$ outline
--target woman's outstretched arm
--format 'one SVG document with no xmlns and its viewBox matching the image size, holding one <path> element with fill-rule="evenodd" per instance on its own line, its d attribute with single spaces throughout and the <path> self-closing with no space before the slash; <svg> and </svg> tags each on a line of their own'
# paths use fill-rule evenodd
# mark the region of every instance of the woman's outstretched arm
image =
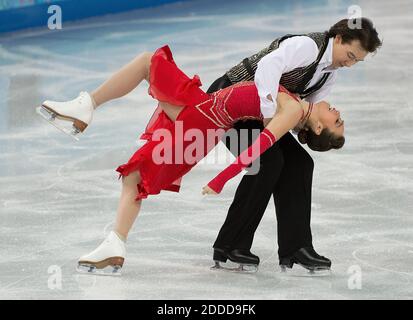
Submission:
<svg viewBox="0 0 413 320">
<path fill-rule="evenodd" d="M 302 108 L 299 102 L 294 100 L 286 94 L 280 93 L 277 98 L 278 108 L 273 118 L 269 121 L 264 130 L 258 137 L 251 146 L 240 154 L 233 163 L 221 172 L 203 188 L 202 194 L 215 194 L 220 193 L 226 182 L 238 174 L 270 147 L 285 134 L 299 123 L 302 115 Z"/>
</svg>

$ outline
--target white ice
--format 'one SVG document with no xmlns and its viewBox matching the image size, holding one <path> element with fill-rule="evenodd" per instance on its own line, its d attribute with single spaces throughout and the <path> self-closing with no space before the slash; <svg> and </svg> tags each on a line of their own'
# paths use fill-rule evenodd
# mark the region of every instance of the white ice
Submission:
<svg viewBox="0 0 413 320">
<path fill-rule="evenodd" d="M 410 0 L 380 1 L 215 1 L 198 0 L 92 19 L 79 23 L 63 23 L 63 30 L 35 30 L 0 37 L 0 296 L 4 299 L 411 299 L 413 295 L 413 158 L 412 107 L 413 4 Z M 215 272 L 208 270 L 212 263 L 212 245 L 225 217 L 240 177 L 232 181 L 219 197 L 202 198 L 201 187 L 224 165 L 201 164 L 185 177 L 181 194 L 165 192 L 144 202 L 142 211 L 128 241 L 128 254 L 123 276 L 119 278 L 84 276 L 75 274 L 76 258 L 97 246 L 113 225 L 120 189 L 114 168 L 125 162 L 136 148 L 136 139 L 144 127 L 155 105 L 144 85 L 123 98 L 109 103 L 97 111 L 92 125 L 78 143 L 64 135 L 38 117 L 33 110 L 44 99 L 69 100 L 83 90 L 91 90 L 138 53 L 169 44 L 179 65 L 190 75 L 199 74 L 206 89 L 211 82 L 240 60 L 266 46 L 276 37 L 284 34 L 324 30 L 347 14 L 350 5 L 358 5 L 364 15 L 373 18 L 384 44 L 376 55 L 348 70 L 343 70 L 329 100 L 341 110 L 346 123 L 346 146 L 341 151 L 318 154 L 311 152 L 316 164 L 313 189 L 312 226 L 314 245 L 319 253 L 333 259 L 333 273 L 326 277 L 285 276 L 279 272 L 278 265 L 274 206 L 272 200 L 256 234 L 252 250 L 262 258 L 259 273 L 248 275 Z M 221 147 L 220 154 L 225 157 L 225 149 Z M 59 287 L 59 269 L 62 281 Z"/>
</svg>

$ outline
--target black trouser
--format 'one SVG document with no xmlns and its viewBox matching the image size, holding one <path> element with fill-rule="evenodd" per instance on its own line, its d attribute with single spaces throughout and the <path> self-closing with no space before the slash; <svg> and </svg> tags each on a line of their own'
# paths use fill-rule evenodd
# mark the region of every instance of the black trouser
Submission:
<svg viewBox="0 0 413 320">
<path fill-rule="evenodd" d="M 214 248 L 231 249 L 250 249 L 253 241 L 254 234 L 262 218 L 271 195 L 273 195 L 276 209 L 279 252 L 279 257 L 289 256 L 301 247 L 312 246 L 312 238 L 310 225 L 311 213 L 311 200 L 312 178 L 314 163 L 311 157 L 290 133 L 287 133 L 260 157 L 260 171 L 254 175 L 244 175 L 238 187 L 233 201 L 230 207 L 225 221 L 215 241 Z M 226 75 L 215 81 L 208 90 L 209 94 L 232 84 Z M 234 128 L 238 131 L 242 129 L 263 128 L 261 122 L 253 121 L 237 122 Z M 228 139 L 225 144 L 232 151 Z M 250 136 L 248 144 L 253 140 Z"/>
</svg>

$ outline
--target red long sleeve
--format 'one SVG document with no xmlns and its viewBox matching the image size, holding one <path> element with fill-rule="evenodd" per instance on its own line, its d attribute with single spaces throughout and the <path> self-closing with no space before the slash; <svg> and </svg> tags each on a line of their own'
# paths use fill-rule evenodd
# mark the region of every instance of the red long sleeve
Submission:
<svg viewBox="0 0 413 320">
<path fill-rule="evenodd" d="M 208 184 L 209 187 L 216 192 L 219 193 L 221 192 L 226 182 L 234 177 L 238 174 L 251 163 L 255 160 L 270 147 L 276 142 L 276 138 L 268 129 L 264 129 L 258 137 L 250 147 L 242 152 L 231 165 L 230 165 L 222 171 L 212 180 Z"/>
</svg>

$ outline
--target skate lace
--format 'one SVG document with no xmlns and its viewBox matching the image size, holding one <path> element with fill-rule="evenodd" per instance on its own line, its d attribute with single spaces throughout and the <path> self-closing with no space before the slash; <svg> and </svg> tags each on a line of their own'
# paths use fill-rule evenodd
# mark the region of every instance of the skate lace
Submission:
<svg viewBox="0 0 413 320">
<path fill-rule="evenodd" d="M 86 95 L 86 92 L 81 92 L 79 95 L 79 102 L 81 105 Z"/>
</svg>

